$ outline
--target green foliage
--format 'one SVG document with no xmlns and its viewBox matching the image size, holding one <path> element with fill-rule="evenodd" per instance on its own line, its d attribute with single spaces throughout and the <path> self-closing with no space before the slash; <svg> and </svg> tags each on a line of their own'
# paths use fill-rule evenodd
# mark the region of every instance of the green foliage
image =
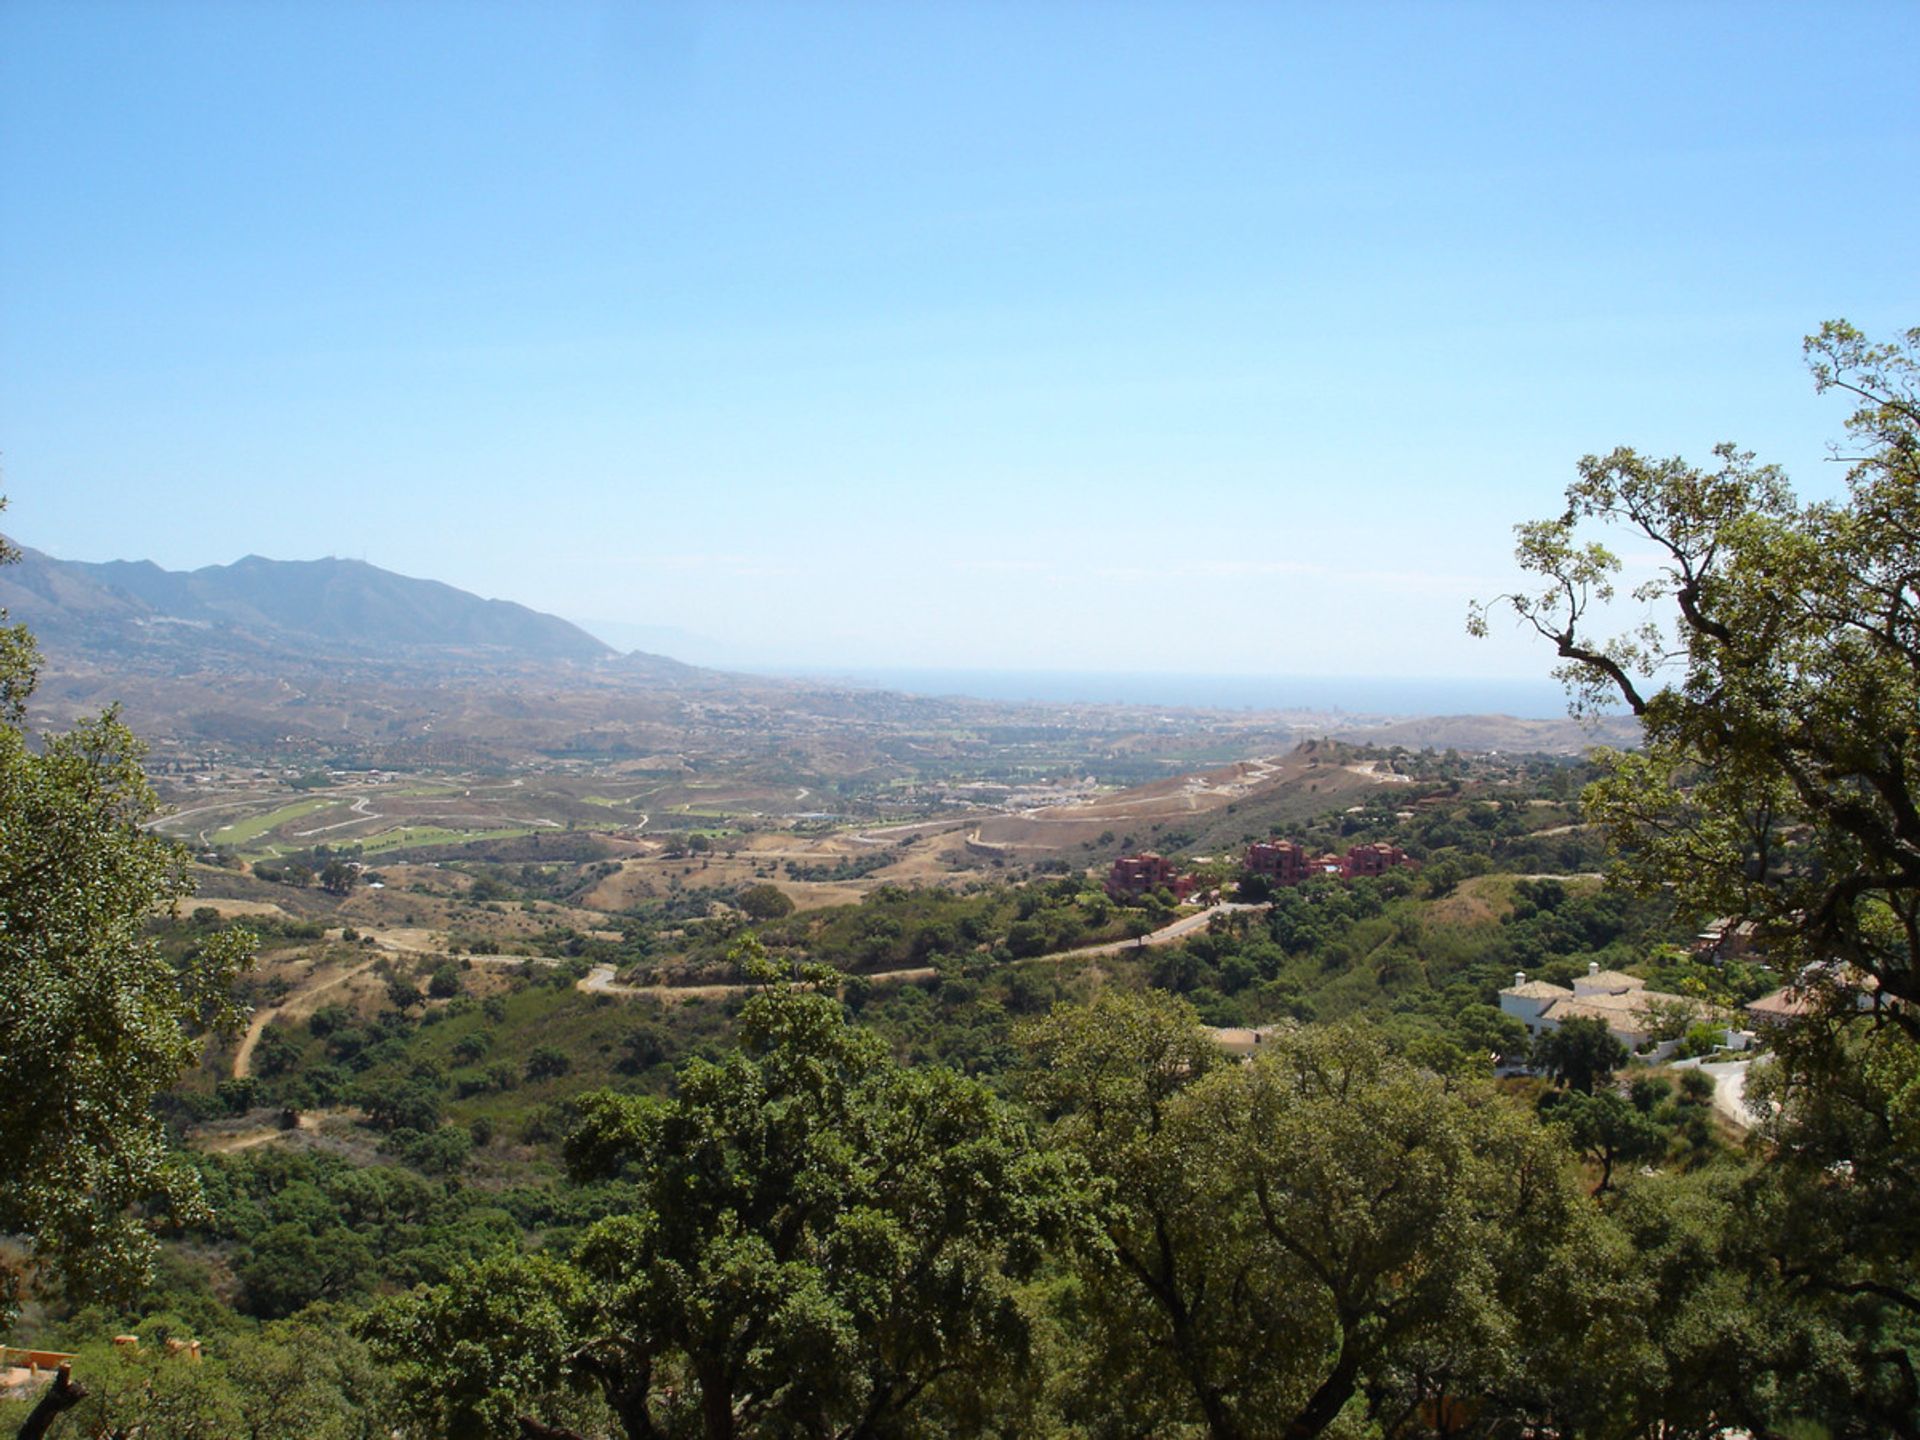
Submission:
<svg viewBox="0 0 1920 1440">
<path fill-rule="evenodd" d="M 364 1291 L 370 1279 L 371 1250 L 361 1237 L 340 1224 L 317 1230 L 310 1223 L 286 1222 L 268 1229 L 255 1238 L 240 1272 L 248 1312 L 267 1319 L 289 1316 L 315 1300 L 344 1298 Z"/>
<path fill-rule="evenodd" d="M 154 1256 L 150 1235 L 130 1208 L 147 1200 L 188 1212 L 197 1203 L 190 1173 L 172 1158 L 152 1103 L 197 1057 L 199 1041 L 209 1030 L 236 1024 L 231 983 L 250 958 L 252 938 L 242 931 L 213 933 L 175 961 L 144 933 L 148 917 L 193 893 L 180 848 L 141 827 L 155 803 L 139 764 L 142 747 L 112 712 L 59 735 L 29 735 L 23 707 L 35 680 L 35 652 L 25 628 L 0 629 L 0 886 L 6 921 L 0 929 L 0 1090 L 9 1100 L 0 1110 L 0 1232 L 32 1236 L 34 1256 L 73 1286 L 122 1288 L 142 1281 Z M 0 1317 L 8 1310 L 9 1283 L 0 1294 Z"/>
<path fill-rule="evenodd" d="M 360 881 L 360 873 L 357 867 L 341 859 L 334 859 L 327 862 L 318 875 L 319 884 L 328 893 L 337 897 L 346 897 Z"/>
<path fill-rule="evenodd" d="M 1525 1056 L 1528 1039 L 1516 1021 L 1501 1015 L 1492 1003 L 1517 967 L 1568 976 L 1592 962 L 1623 966 L 1650 944 L 1670 938 L 1664 906 L 1600 891 L 1591 880 L 1529 881 L 1494 875 L 1477 881 L 1455 901 L 1434 901 L 1395 877 L 1346 885 L 1315 881 L 1278 894 L 1263 931 L 1251 915 L 1219 917 L 1204 935 L 1142 955 L 1140 963 L 1153 984 L 1189 998 L 1209 1024 L 1228 1025 L 1367 1017 L 1407 1044 L 1423 1044 L 1428 1062 L 1447 1069 L 1466 1062 L 1484 1072 L 1492 1055 Z M 1445 911 L 1464 902 L 1468 916 Z"/>
<path fill-rule="evenodd" d="M 497 1278 L 474 1278 L 409 1302 L 408 1315 L 448 1317 L 467 1330 L 437 1332 L 430 1348 L 414 1344 L 418 1329 L 375 1332 L 390 1353 L 419 1352 L 438 1395 L 491 1397 L 508 1388 L 533 1406 L 566 1352 L 565 1375 L 597 1388 L 626 1434 L 848 1434 L 890 1430 L 910 1415 L 962 1405 L 1017 1367 L 1028 1337 L 1014 1284 L 1039 1266 L 1045 1241 L 1070 1225 L 1079 1199 L 1071 1165 L 1038 1149 L 1023 1125 L 984 1089 L 945 1070 L 903 1070 L 827 996 L 776 984 L 752 997 L 739 1014 L 740 1048 L 717 1063 L 696 1060 L 682 1070 L 671 1102 L 602 1092 L 584 1097 L 566 1155 L 575 1179 L 617 1182 L 629 1203 L 585 1232 L 566 1267 L 537 1276 L 540 1300 L 557 1308 L 551 1364 L 503 1381 L 475 1320 Z M 760 966 L 748 941 L 740 963 Z"/>
<path fill-rule="evenodd" d="M 1576 1229 L 1577 1204 L 1557 1154 L 1523 1118 L 1485 1092 L 1450 1088 L 1394 1058 L 1376 1035 L 1348 1027 L 1291 1031 L 1273 1037 L 1251 1065 L 1225 1065 L 1184 1006 L 1155 996 L 1102 998 L 1087 1010 L 1061 1011 L 1029 1031 L 1029 1096 L 1054 1120 L 1056 1139 L 1110 1183 L 1106 1252 L 1091 1255 L 1068 1299 L 1091 1344 L 1066 1377 L 1065 1408 L 1086 1418 L 1095 1433 L 1319 1436 L 1360 1411 L 1375 1423 L 1418 1405 L 1436 1383 L 1457 1394 L 1488 1386 L 1523 1367 L 1513 1336 L 1521 1316 L 1538 1323 L 1542 1280 Z"/>
<path fill-rule="evenodd" d="M 1595 1193 L 1609 1189 L 1615 1163 L 1652 1158 L 1665 1150 L 1666 1138 L 1661 1129 L 1638 1108 L 1612 1092 L 1592 1093 L 1576 1088 L 1564 1093 L 1550 1092 L 1542 1100 L 1553 1102 L 1545 1107 L 1547 1122 L 1565 1132 L 1569 1145 L 1601 1170 Z"/>
<path fill-rule="evenodd" d="M 1617 844 L 1625 877 L 1648 889 L 1671 888 L 1690 913 L 1759 919 L 1776 947 L 1812 961 L 1844 960 L 1910 1005 L 1888 1016 L 1920 1037 L 1920 979 L 1911 949 L 1920 914 L 1920 754 L 1912 742 L 1912 718 L 1920 708 L 1920 617 L 1910 600 L 1920 564 L 1920 330 L 1881 346 L 1836 321 L 1806 342 L 1817 383 L 1860 401 L 1847 426 L 1859 450 L 1845 503 L 1798 504 L 1779 471 L 1724 445 L 1710 470 L 1621 450 L 1583 460 L 1560 518 L 1519 526 L 1518 561 L 1545 585 L 1504 602 L 1557 648 L 1566 680 L 1585 701 L 1623 700 L 1643 722 L 1643 750 L 1609 757 L 1607 775 L 1588 792 L 1588 811 Z M 1672 606 L 1672 620 L 1611 639 L 1590 634 L 1591 607 L 1609 598 L 1620 561 L 1590 532 L 1611 526 L 1654 548 L 1662 567 L 1635 597 Z M 1670 664 L 1676 683 L 1646 688 Z"/>
<path fill-rule="evenodd" d="M 360 1101 L 369 1124 L 383 1131 L 431 1131 L 440 1124 L 444 1082 L 429 1073 L 416 1073 L 404 1079 L 370 1080 L 362 1083 L 359 1090 Z"/>
<path fill-rule="evenodd" d="M 741 891 L 737 903 L 750 918 L 761 921 L 781 919 L 792 913 L 795 907 L 791 899 L 774 885 L 763 883 L 746 887 Z"/>
<path fill-rule="evenodd" d="M 1556 648 L 1564 677 L 1582 703 L 1624 702 L 1642 722 L 1642 750 L 1609 756 L 1585 808 L 1616 849 L 1619 877 L 1642 892 L 1668 894 L 1692 917 L 1733 916 L 1756 922 L 1764 951 L 1813 1000 L 1809 1017 L 1775 1036 L 1777 1062 L 1753 1074 L 1772 1157 L 1756 1176 L 1744 1229 L 1770 1248 L 1757 1270 L 1794 1294 L 1794 1322 L 1812 1326 L 1810 1370 L 1840 1379 L 1816 1415 L 1827 1434 L 1911 1433 L 1920 1414 L 1913 1358 L 1920 1307 L 1920 1248 L 1910 1222 L 1920 1140 L 1908 1122 L 1912 1079 L 1920 1066 L 1920 778 L 1920 612 L 1913 601 L 1920 564 L 1920 329 L 1877 344 L 1844 322 L 1829 322 L 1805 346 L 1817 387 L 1851 396 L 1849 489 L 1843 501 L 1800 504 L 1781 473 L 1728 444 L 1707 468 L 1623 450 L 1584 459 L 1558 518 L 1518 526 L 1518 562 L 1541 586 L 1501 601 Z M 1621 563 L 1604 542 L 1609 529 L 1657 555 L 1658 571 L 1634 596 L 1657 610 L 1639 630 L 1611 638 L 1593 632 L 1594 609 L 1610 598 Z"/>
<path fill-rule="evenodd" d="M 1557 1028 L 1541 1031 L 1533 1045 L 1532 1063 L 1583 1096 L 1591 1096 L 1596 1089 L 1609 1085 L 1615 1071 L 1626 1065 L 1630 1057 L 1626 1047 L 1612 1036 L 1605 1022 L 1596 1018 L 1576 1017 L 1564 1021 Z"/>
<path fill-rule="evenodd" d="M 175 1317 L 157 1317 L 138 1327 L 136 1348 L 95 1340 L 83 1345 L 73 1366 L 87 1397 L 55 1425 L 53 1434 L 90 1437 L 139 1436 L 143 1440 L 371 1440 L 389 1435 L 390 1392 L 385 1376 L 333 1315 L 320 1310 L 296 1320 L 261 1327 L 257 1332 L 204 1337 L 201 1356 L 177 1347 L 202 1335 Z M 26 1407 L 0 1403 L 0 1425 L 18 1420 Z"/>
<path fill-rule="evenodd" d="M 1630 1086 L 1630 1099 L 1633 1106 L 1643 1114 L 1651 1114 L 1666 1101 L 1672 1092 L 1673 1086 L 1670 1081 L 1659 1076 L 1643 1075 L 1633 1079 Z"/>
<path fill-rule="evenodd" d="M 926 964 L 943 955 L 965 957 L 985 952 L 1001 959 L 1037 956 L 1129 933 L 1103 894 L 1086 888 L 1077 877 L 1040 884 L 992 888 L 965 895 L 934 887 L 908 889 L 889 885 L 876 889 L 859 905 L 813 911 L 764 926 L 761 933 L 770 950 L 799 950 L 853 972 L 894 969 Z"/>
<path fill-rule="evenodd" d="M 1886 1418 L 1888 1405 L 1909 1424 L 1920 1409 L 1908 1358 L 1920 1350 L 1920 1212 L 1911 1201 L 1920 1188 L 1920 1048 L 1895 1026 L 1810 1026 L 1778 1038 L 1774 1061 L 1749 1078 L 1749 1098 L 1770 1116 L 1764 1131 L 1776 1145 L 1756 1234 L 1777 1258 L 1779 1274 L 1799 1305 L 1835 1328 L 1846 1341 L 1848 1367 L 1856 1376 L 1862 1399 L 1883 1408 L 1879 1422 L 1890 1434 L 1904 1422 Z"/>
<path fill-rule="evenodd" d="M 485 1117 L 479 1117 L 467 1128 L 445 1123 L 429 1130 L 403 1130 L 391 1135 L 382 1148 L 414 1168 L 430 1174 L 445 1175 L 457 1172 L 465 1165 L 476 1142 L 472 1127 L 489 1124 Z"/>
<path fill-rule="evenodd" d="M 472 1262 L 454 1273 L 449 1284 L 390 1299 L 375 1309 L 360 1327 L 365 1338 L 389 1363 L 402 1410 L 428 1434 L 506 1440 L 521 1433 L 516 1416 L 533 1408 L 568 1419 L 573 1408 L 563 1390 L 576 1340 L 573 1317 L 586 1302 L 578 1279 L 569 1267 L 544 1258 L 503 1254 Z"/>
</svg>

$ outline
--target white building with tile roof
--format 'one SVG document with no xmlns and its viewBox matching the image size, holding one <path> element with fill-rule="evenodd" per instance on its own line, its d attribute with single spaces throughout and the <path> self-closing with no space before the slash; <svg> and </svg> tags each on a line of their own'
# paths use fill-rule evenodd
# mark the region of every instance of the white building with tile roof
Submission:
<svg viewBox="0 0 1920 1440">
<path fill-rule="evenodd" d="M 1524 1023 L 1532 1035 L 1556 1029 L 1568 1019 L 1599 1019 L 1616 1039 L 1633 1051 L 1654 1043 L 1653 1058 L 1662 1058 L 1678 1045 L 1676 1040 L 1656 1042 L 1659 1033 L 1711 1018 L 1709 1006 L 1688 997 L 1648 990 L 1642 978 L 1602 968 L 1591 962 L 1587 974 L 1576 978 L 1571 988 L 1526 979 L 1524 972 L 1516 972 L 1514 985 L 1499 991 L 1501 1010 Z"/>
</svg>

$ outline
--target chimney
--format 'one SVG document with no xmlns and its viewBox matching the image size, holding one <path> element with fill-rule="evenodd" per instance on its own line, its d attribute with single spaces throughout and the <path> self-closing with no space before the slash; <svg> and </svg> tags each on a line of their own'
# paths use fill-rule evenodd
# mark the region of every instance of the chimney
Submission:
<svg viewBox="0 0 1920 1440">
<path fill-rule="evenodd" d="M 1598 961 L 1589 961 L 1588 976 L 1596 976 L 1600 971 L 1600 966 Z"/>
<path fill-rule="evenodd" d="M 1524 971 L 1516 971 L 1514 974 L 1514 984 L 1515 988 L 1522 986 L 1526 983 L 1526 975 Z"/>
</svg>

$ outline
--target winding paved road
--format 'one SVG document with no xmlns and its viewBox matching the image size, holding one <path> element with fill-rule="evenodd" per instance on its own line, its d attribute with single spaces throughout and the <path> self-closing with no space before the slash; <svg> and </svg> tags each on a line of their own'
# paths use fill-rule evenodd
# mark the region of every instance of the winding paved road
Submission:
<svg viewBox="0 0 1920 1440">
<path fill-rule="evenodd" d="M 384 817 L 381 813 L 370 811 L 370 797 L 363 795 L 356 799 L 350 808 L 351 816 L 348 820 L 294 833 L 295 838 L 304 838 L 337 829 L 345 828 L 366 821 L 378 820 Z"/>
</svg>

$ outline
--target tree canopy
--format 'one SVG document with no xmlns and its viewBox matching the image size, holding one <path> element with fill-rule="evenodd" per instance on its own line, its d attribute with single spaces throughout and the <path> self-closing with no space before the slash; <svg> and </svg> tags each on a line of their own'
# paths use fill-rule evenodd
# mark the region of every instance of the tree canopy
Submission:
<svg viewBox="0 0 1920 1440">
<path fill-rule="evenodd" d="M 1801 504 L 1780 471 L 1727 444 L 1708 468 L 1622 449 L 1583 459 L 1560 516 L 1517 526 L 1517 561 L 1542 587 L 1498 600 L 1555 645 L 1565 678 L 1583 703 L 1623 702 L 1642 721 L 1643 748 L 1610 757 L 1608 775 L 1588 793 L 1588 809 L 1614 840 L 1626 877 L 1647 888 L 1671 886 L 1689 911 L 1757 920 L 1775 951 L 1822 969 L 1808 978 L 1879 1005 L 1882 1018 L 1920 1039 L 1920 750 L 1920 396 L 1920 328 L 1880 345 L 1843 322 L 1831 322 L 1805 343 L 1817 387 L 1853 397 L 1846 500 Z M 1634 591 L 1657 615 L 1632 633 L 1609 637 L 1593 633 L 1595 608 L 1611 598 L 1622 563 L 1605 541 L 1620 532 L 1661 557 L 1658 572 Z M 1469 624 L 1484 632 L 1490 609 L 1476 606 Z"/>
<path fill-rule="evenodd" d="M 1031 1096 L 1056 1125 L 1056 1138 L 1113 1185 L 1105 1223 L 1110 1248 L 1084 1266 L 1074 1312 L 1093 1345 L 1070 1410 L 1097 1418 L 1093 1433 L 1175 1433 L 1196 1424 L 1216 1440 L 1255 1435 L 1310 1440 L 1350 1415 L 1391 1430 L 1446 1394 L 1484 1392 L 1521 1367 L 1520 1314 L 1534 1325 L 1563 1307 L 1584 1242 L 1579 1203 L 1561 1151 L 1522 1114 L 1481 1088 L 1450 1086 L 1393 1055 L 1379 1036 L 1356 1026 L 1299 1028 L 1271 1036 L 1250 1065 L 1221 1064 L 1217 1047 L 1180 1002 L 1151 994 L 1103 997 L 1084 1010 L 1061 1009 L 1029 1030 Z"/>
<path fill-rule="evenodd" d="M 155 801 L 140 766 L 142 746 L 112 711 L 62 734 L 31 734 L 26 709 L 37 677 L 38 655 L 25 626 L 0 629 L 0 972 L 0 1166 L 0 1232 L 32 1235 L 35 1256 L 74 1287 L 123 1288 L 144 1279 L 153 1253 L 152 1237 L 132 1208 L 143 1203 L 190 1210 L 198 1197 L 191 1171 L 172 1157 L 152 1102 L 195 1060 L 200 1036 L 238 1019 L 229 986 L 250 955 L 250 937 L 238 931 L 211 935 L 181 962 L 170 961 L 144 933 L 149 917 L 193 893 L 181 848 L 144 827 Z"/>
<path fill-rule="evenodd" d="M 1605 1022 L 1597 1018 L 1575 1017 L 1539 1034 L 1532 1048 L 1532 1062 L 1581 1095 L 1592 1095 L 1597 1087 L 1610 1084 L 1615 1071 L 1628 1062 L 1629 1054 L 1625 1046 L 1612 1035 Z"/>
<path fill-rule="evenodd" d="M 586 1232 L 566 1263 L 514 1275 L 517 1283 L 545 1274 L 567 1338 L 550 1346 L 560 1375 L 600 1396 L 626 1436 L 890 1435 L 917 1410 L 965 1411 L 1018 1371 L 1029 1324 L 1014 1289 L 1084 1209 L 1076 1164 L 1041 1148 L 1025 1124 L 981 1085 L 942 1068 L 908 1069 L 893 1062 L 878 1035 L 854 1027 L 832 996 L 778 981 L 749 937 L 737 959 L 767 983 L 740 1011 L 739 1047 L 717 1062 L 696 1059 L 682 1069 L 671 1101 L 605 1091 L 585 1096 L 565 1153 L 575 1180 L 618 1184 L 627 1201 Z M 419 1354 L 442 1375 L 427 1393 L 475 1398 L 494 1419 L 471 1433 L 501 1433 L 500 1381 L 464 1374 L 470 1350 L 485 1370 L 487 1348 L 446 1344 L 447 1317 L 487 1308 L 472 1288 L 498 1283 L 486 1276 L 393 1303 L 374 1329 L 393 1354 Z"/>
<path fill-rule="evenodd" d="M 1920 1173 L 1920 683 L 1920 328 L 1883 344 L 1836 320 L 1804 342 L 1817 389 L 1850 396 L 1845 498 L 1803 504 L 1780 471 L 1727 444 L 1708 468 L 1622 449 L 1582 460 L 1560 516 L 1517 526 L 1517 559 L 1541 586 L 1497 601 L 1553 643 L 1575 696 L 1588 706 L 1618 700 L 1641 719 L 1643 748 L 1608 756 L 1585 805 L 1615 847 L 1618 877 L 1646 892 L 1670 892 L 1686 912 L 1754 921 L 1762 952 L 1811 1003 L 1805 1018 L 1774 1036 L 1775 1059 L 1755 1073 L 1748 1089 L 1763 1105 L 1770 1151 L 1742 1222 L 1764 1274 L 1797 1302 L 1796 1322 L 1832 1326 L 1822 1373 L 1847 1375 L 1835 1434 L 1912 1433 L 1920 1407 L 1920 1235 L 1912 1202 Z M 1633 592 L 1655 617 L 1626 635 L 1595 634 L 1595 609 L 1612 598 L 1621 563 L 1606 541 L 1611 531 L 1660 556 L 1658 572 Z M 1476 606 L 1469 625 L 1484 631 L 1491 611 Z"/>
</svg>

